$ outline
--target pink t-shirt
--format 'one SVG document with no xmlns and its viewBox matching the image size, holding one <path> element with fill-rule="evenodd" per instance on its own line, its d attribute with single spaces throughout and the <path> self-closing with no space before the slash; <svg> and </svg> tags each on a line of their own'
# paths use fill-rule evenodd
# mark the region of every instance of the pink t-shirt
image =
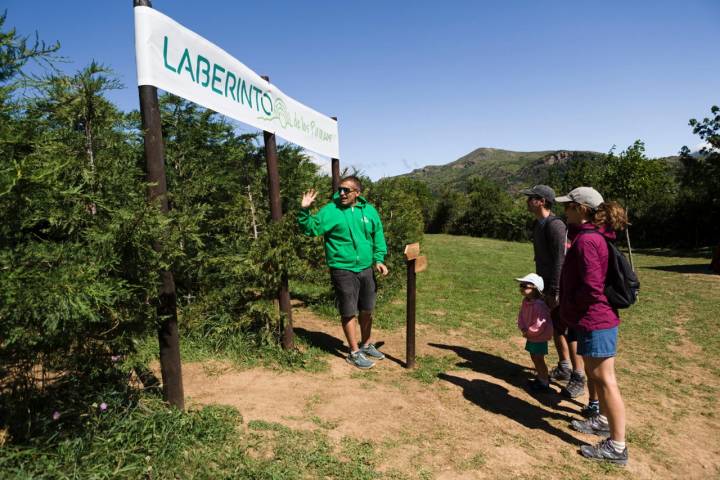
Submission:
<svg viewBox="0 0 720 480">
<path fill-rule="evenodd" d="M 520 311 L 517 320 L 518 328 L 522 331 L 527 331 L 526 338 L 532 342 L 538 342 L 549 341 L 553 335 L 553 327 L 550 312 L 545 302 L 541 299 L 529 299 L 525 298 L 522 302 Z"/>
</svg>

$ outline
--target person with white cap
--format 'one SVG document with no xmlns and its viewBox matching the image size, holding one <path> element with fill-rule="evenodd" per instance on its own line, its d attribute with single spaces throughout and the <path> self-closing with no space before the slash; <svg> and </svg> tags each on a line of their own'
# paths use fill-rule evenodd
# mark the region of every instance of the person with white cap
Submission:
<svg viewBox="0 0 720 480">
<path fill-rule="evenodd" d="M 628 451 L 625 442 L 625 406 L 616 380 L 615 365 L 619 319 L 618 311 L 611 306 L 604 292 L 609 263 L 609 249 L 606 241 L 615 239 L 616 231 L 624 229 L 628 224 L 626 212 L 617 202 L 605 202 L 601 194 L 591 187 L 578 187 L 564 196 L 556 198 L 557 202 L 564 203 L 569 230 L 568 237 L 572 243 L 566 255 L 560 278 L 560 311 L 562 320 L 575 330 L 578 342 L 577 351 L 583 358 L 587 376 L 598 395 L 600 413 L 583 421 L 575 420 L 570 424 L 573 429 L 607 438 L 595 445 L 583 445 L 580 453 L 587 458 L 625 465 L 628 460 Z"/>
<path fill-rule="evenodd" d="M 528 351 L 535 367 L 537 378 L 530 381 L 530 390 L 539 393 L 553 392 L 549 385 L 549 378 L 545 357 L 548 353 L 548 341 L 553 337 L 553 327 L 549 309 L 543 300 L 544 280 L 535 273 L 531 273 L 521 278 L 515 278 L 519 283 L 520 293 L 524 297 L 517 318 L 517 324 L 526 340 L 525 350 Z"/>
</svg>

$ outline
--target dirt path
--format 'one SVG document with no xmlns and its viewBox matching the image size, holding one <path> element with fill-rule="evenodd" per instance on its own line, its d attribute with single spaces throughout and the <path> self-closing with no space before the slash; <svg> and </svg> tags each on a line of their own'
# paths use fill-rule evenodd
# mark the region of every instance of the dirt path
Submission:
<svg viewBox="0 0 720 480">
<path fill-rule="evenodd" d="M 345 363 L 340 324 L 319 319 L 306 309 L 295 309 L 294 318 L 297 333 L 328 352 L 329 371 L 321 373 L 280 373 L 260 368 L 238 371 L 220 362 L 184 365 L 185 391 L 191 402 L 229 404 L 238 408 L 246 420 L 265 420 L 303 429 L 322 429 L 335 441 L 347 436 L 374 442 L 380 455 L 379 470 L 399 470 L 411 478 L 464 479 L 489 478 L 581 478 L 620 477 L 645 478 L 715 478 L 720 472 L 720 453 L 717 418 L 697 416 L 692 410 L 682 419 L 670 419 L 667 414 L 674 407 L 671 400 L 657 397 L 647 419 L 647 399 L 628 403 L 628 424 L 637 426 L 631 445 L 631 461 L 627 469 L 609 469 L 578 457 L 577 446 L 597 439 L 572 431 L 566 426 L 579 410 L 579 402 L 561 400 L 559 396 L 531 397 L 523 387 L 530 374 L 522 355 L 521 339 L 517 339 L 517 354 L 507 359 L 494 352 L 508 351 L 508 342 L 483 343 L 480 349 L 459 332 L 440 333 L 422 324 L 418 330 L 418 355 L 442 357 L 449 366 L 439 380 L 429 385 L 410 377 L 402 365 L 405 344 L 404 331 L 375 331 L 374 337 L 388 357 L 368 373 L 356 370 Z M 670 431 L 652 426 L 664 420 Z"/>
</svg>

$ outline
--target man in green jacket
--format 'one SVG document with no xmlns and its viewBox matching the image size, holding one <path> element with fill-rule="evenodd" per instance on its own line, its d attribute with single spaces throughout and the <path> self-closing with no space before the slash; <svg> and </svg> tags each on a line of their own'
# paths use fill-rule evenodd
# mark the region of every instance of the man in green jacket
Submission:
<svg viewBox="0 0 720 480">
<path fill-rule="evenodd" d="M 350 353 L 347 358 L 348 363 L 363 369 L 371 368 L 374 364 L 373 360 L 381 360 L 385 356 L 370 342 L 372 323 L 372 312 L 375 306 L 376 286 L 372 267 L 384 276 L 389 272 L 383 261 L 387 251 L 382 224 L 376 209 L 361 196 L 362 188 L 360 180 L 355 176 L 349 176 L 342 179 L 338 192 L 333 197 L 333 201 L 321 208 L 315 216 L 308 210 L 317 197 L 317 192 L 312 189 L 303 194 L 298 222 L 303 233 L 310 236 L 324 235 L 325 258 L 328 265 L 344 332 L 350 348 Z M 362 338 L 357 342 L 357 332 L 358 317 Z"/>
</svg>

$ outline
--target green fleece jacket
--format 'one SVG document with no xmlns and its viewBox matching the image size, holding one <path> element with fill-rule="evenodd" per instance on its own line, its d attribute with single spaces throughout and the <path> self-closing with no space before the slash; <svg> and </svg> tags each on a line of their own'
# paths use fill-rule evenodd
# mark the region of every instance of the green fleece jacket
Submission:
<svg viewBox="0 0 720 480">
<path fill-rule="evenodd" d="M 337 192 L 333 197 L 333 201 L 321 208 L 316 215 L 312 215 L 308 209 L 301 209 L 298 214 L 298 222 L 303 233 L 310 236 L 324 235 L 324 242 L 326 261 L 330 268 L 347 270 L 359 272 L 371 266 L 375 263 L 383 263 L 387 251 L 382 224 L 377 210 L 360 195 L 354 207 L 345 207 L 341 205 Z"/>
</svg>

